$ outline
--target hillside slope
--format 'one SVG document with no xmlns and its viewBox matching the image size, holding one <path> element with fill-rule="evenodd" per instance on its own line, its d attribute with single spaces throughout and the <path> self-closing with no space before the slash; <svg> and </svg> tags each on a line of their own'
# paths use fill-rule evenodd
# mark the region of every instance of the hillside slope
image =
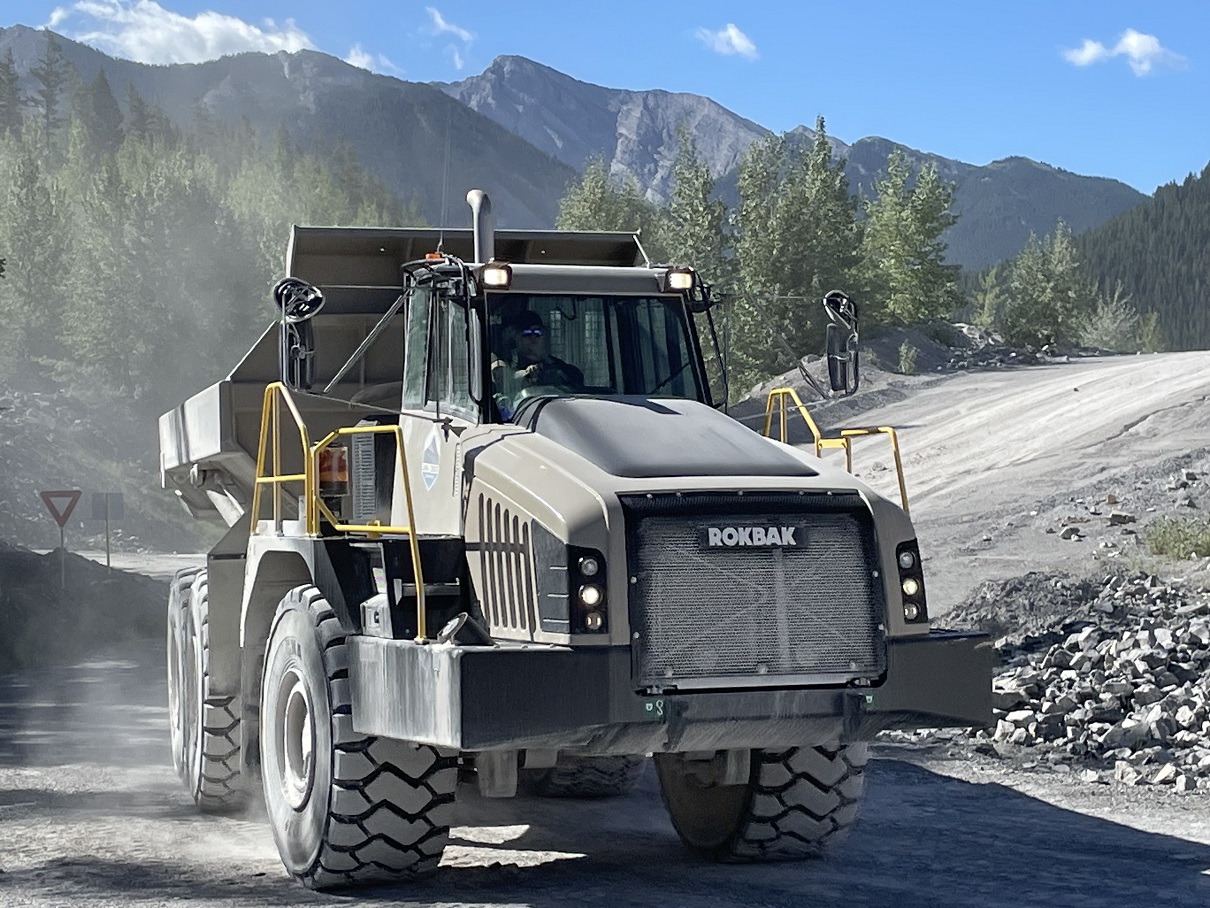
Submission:
<svg viewBox="0 0 1210 908">
<path fill-rule="evenodd" d="M 1144 555 L 1139 534 L 1156 513 L 1200 515 L 1210 506 L 1210 483 L 1184 488 L 1171 476 L 1188 468 L 1201 477 L 1210 461 L 1210 351 L 1096 358 L 1046 365 L 938 375 L 897 376 L 870 370 L 857 397 L 811 407 L 826 431 L 849 425 L 892 425 L 898 429 L 911 512 L 926 563 L 926 583 L 935 614 L 961 602 L 980 581 L 1020 576 L 1032 570 L 1083 570 L 1098 560 L 1109 569 L 1124 570 Z M 897 501 L 890 449 L 881 438 L 865 439 L 855 445 L 855 472 L 882 493 Z M 1120 508 L 1136 521 L 1111 527 L 1109 514 Z M 1075 539 L 1059 538 L 1068 525 L 1080 531 Z M 1206 569 L 1202 561 L 1187 568 Z"/>
</svg>

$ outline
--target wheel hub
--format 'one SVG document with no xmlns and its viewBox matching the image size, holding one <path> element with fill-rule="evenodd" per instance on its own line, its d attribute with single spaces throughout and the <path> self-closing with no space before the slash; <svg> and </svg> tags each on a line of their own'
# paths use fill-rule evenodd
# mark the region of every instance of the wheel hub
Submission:
<svg viewBox="0 0 1210 908">
<path fill-rule="evenodd" d="M 285 799 L 292 809 L 299 810 L 307 803 L 313 786 L 315 745 L 313 721 L 313 708 L 309 690 L 304 680 L 296 670 L 290 670 L 284 676 L 279 690 L 277 726 L 279 732 L 278 749 L 279 774 Z"/>
</svg>

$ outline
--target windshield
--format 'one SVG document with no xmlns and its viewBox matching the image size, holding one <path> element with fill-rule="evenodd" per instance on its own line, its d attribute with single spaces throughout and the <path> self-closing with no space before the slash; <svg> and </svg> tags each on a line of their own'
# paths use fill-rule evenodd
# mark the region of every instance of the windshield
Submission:
<svg viewBox="0 0 1210 908">
<path fill-rule="evenodd" d="M 506 420 L 523 398 L 548 394 L 625 395 L 664 396 L 703 400 L 693 344 L 681 299 L 672 297 L 584 296 L 499 294 L 488 296 L 487 307 L 493 398 Z"/>
</svg>

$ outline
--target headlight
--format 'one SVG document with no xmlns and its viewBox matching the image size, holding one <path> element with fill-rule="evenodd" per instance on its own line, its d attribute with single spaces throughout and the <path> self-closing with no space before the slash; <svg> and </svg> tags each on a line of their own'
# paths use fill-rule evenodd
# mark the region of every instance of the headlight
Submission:
<svg viewBox="0 0 1210 908">
<path fill-rule="evenodd" d="M 665 273 L 663 282 L 665 292 L 670 291 L 685 292 L 691 290 L 695 283 L 696 276 L 692 268 L 682 267 L 668 268 Z"/>
<path fill-rule="evenodd" d="M 580 559 L 579 566 L 580 573 L 586 577 L 594 577 L 600 572 L 600 565 L 596 558 L 589 556 Z"/>
<path fill-rule="evenodd" d="M 592 608 L 600 604 L 602 600 L 602 593 L 600 587 L 592 584 L 588 584 L 581 587 L 579 591 L 579 598 L 581 603 L 587 607 Z"/>
<path fill-rule="evenodd" d="M 902 604 L 904 620 L 909 623 L 919 624 L 928 622 L 928 616 L 924 583 L 918 546 L 914 539 L 899 545 L 896 551 L 896 561 L 903 600 Z"/>
<path fill-rule="evenodd" d="M 493 261 L 484 265 L 480 274 L 480 281 L 486 287 L 497 289 L 507 289 L 511 283 L 512 271 L 511 266 L 506 263 Z"/>
</svg>

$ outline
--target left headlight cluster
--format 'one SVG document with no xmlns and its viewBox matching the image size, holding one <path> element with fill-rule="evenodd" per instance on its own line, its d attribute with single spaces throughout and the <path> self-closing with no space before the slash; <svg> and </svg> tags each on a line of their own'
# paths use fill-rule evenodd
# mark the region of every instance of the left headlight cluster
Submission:
<svg viewBox="0 0 1210 908">
<path fill-rule="evenodd" d="M 901 544 L 897 547 L 896 558 L 900 588 L 902 599 L 904 620 L 910 624 L 918 624 L 928 622 L 928 617 L 923 574 L 917 541 L 913 540 Z"/>
<path fill-rule="evenodd" d="M 605 561 L 601 553 L 595 550 L 572 547 L 569 552 L 569 580 L 571 604 L 571 633 L 608 633 L 608 620 L 606 570 Z"/>
</svg>

